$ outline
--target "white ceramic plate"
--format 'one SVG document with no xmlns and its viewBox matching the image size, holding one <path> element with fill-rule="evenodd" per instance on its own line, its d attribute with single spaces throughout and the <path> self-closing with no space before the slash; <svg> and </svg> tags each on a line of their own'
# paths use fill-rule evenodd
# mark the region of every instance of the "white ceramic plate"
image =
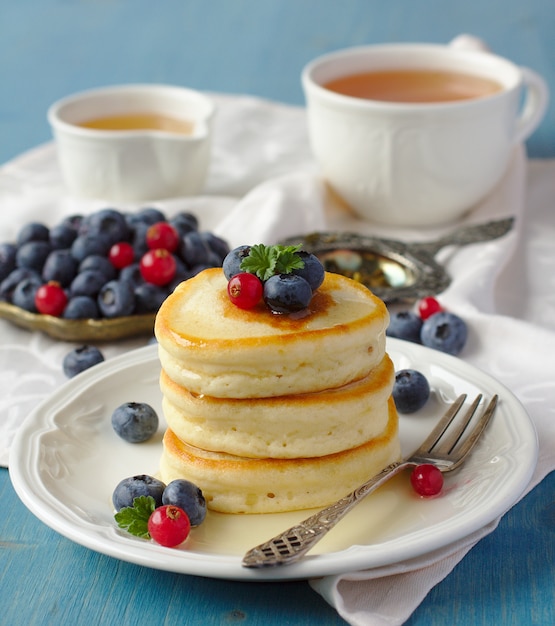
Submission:
<svg viewBox="0 0 555 626">
<path fill-rule="evenodd" d="M 441 496 L 430 499 L 419 498 L 410 488 L 407 473 L 396 477 L 354 509 L 302 562 L 286 567 L 254 570 L 241 567 L 241 557 L 250 548 L 307 516 L 310 512 L 265 515 L 235 516 L 209 512 L 205 522 L 192 533 L 180 549 L 164 548 L 121 531 L 114 522 L 111 501 L 112 490 L 122 478 L 141 473 L 156 474 L 164 424 L 153 441 L 136 445 L 125 443 L 113 433 L 109 419 L 114 408 L 125 401 L 146 401 L 161 413 L 158 383 L 159 367 L 155 345 L 133 351 L 99 365 L 69 381 L 41 405 L 28 417 L 15 439 L 10 457 L 10 474 L 17 493 L 29 509 L 48 526 L 81 545 L 119 559 L 159 569 L 208 577 L 247 580 L 301 579 L 391 565 L 428 553 L 467 536 L 502 514 L 520 497 L 530 479 L 537 460 L 537 441 L 534 427 L 519 402 L 507 389 L 486 374 L 453 357 L 409 343 L 388 339 L 388 350 L 397 368 L 414 367 L 426 374 L 435 392 L 426 407 L 413 416 L 401 416 L 400 429 L 403 453 L 411 452 L 425 437 L 445 408 L 459 393 L 500 395 L 500 403 L 493 421 L 480 444 L 462 469 L 447 478 Z"/>
</svg>

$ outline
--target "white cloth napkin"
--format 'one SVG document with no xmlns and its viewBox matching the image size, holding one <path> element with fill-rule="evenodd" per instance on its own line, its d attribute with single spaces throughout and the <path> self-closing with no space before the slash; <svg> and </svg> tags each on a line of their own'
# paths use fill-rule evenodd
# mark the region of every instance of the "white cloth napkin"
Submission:
<svg viewBox="0 0 555 626">
<path fill-rule="evenodd" d="M 540 442 L 539 462 L 530 489 L 555 467 L 555 355 L 555 251 L 552 244 L 555 233 L 555 214 L 550 203 L 555 196 L 555 161 L 527 162 L 523 150 L 517 149 L 506 176 L 495 192 L 460 223 L 479 222 L 507 215 L 518 217 L 513 232 L 499 240 L 443 251 L 442 256 L 454 280 L 440 297 L 445 306 L 464 317 L 470 327 L 470 339 L 460 357 L 493 375 L 513 391 L 527 409 L 537 429 Z M 378 228 L 353 218 L 330 198 L 310 156 L 303 110 L 249 98 L 214 96 L 219 106 L 213 164 L 204 196 L 156 204 L 167 211 L 192 210 L 200 216 L 201 228 L 222 234 L 233 246 L 243 243 L 271 243 L 288 236 L 323 229 L 354 230 L 397 238 L 427 240 L 452 229 L 457 225 L 422 231 Z M 466 539 L 421 558 L 383 568 L 311 581 L 311 585 L 352 625 L 402 624 L 436 583 L 445 577 L 477 540 L 497 527 L 497 521 Z M 62 358 L 73 346 L 36 333 L 29 333 L 0 320 L 0 464 L 8 465 L 10 444 L 16 429 L 29 412 L 64 380 L 61 370 Z M 47 144 L 0 168 L 0 241 L 12 239 L 20 226 L 34 218 L 53 224 L 63 215 L 94 210 L 106 203 L 78 201 L 66 196 L 59 176 L 53 145 Z M 145 344 L 146 338 L 101 346 L 106 358 Z"/>
</svg>

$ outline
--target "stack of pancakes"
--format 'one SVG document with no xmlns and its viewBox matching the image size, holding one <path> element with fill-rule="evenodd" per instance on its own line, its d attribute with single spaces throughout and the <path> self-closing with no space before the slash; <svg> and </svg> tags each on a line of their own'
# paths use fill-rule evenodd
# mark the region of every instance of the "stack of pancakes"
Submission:
<svg viewBox="0 0 555 626">
<path fill-rule="evenodd" d="M 388 321 L 387 307 L 365 287 L 343 276 L 328 273 L 321 287 L 315 292 L 308 310 L 292 315 L 273 315 L 262 303 L 248 311 L 237 308 L 227 297 L 227 282 L 221 268 L 204 271 L 179 286 L 160 308 L 155 325 L 162 371 L 160 379 L 167 427 L 160 467 L 161 478 L 165 483 L 180 477 L 191 481 L 201 487 L 210 509 L 230 513 L 269 513 L 323 506 L 343 496 L 399 457 L 398 420 L 391 394 L 394 378 L 394 366 L 385 351 L 385 331 Z"/>
</svg>

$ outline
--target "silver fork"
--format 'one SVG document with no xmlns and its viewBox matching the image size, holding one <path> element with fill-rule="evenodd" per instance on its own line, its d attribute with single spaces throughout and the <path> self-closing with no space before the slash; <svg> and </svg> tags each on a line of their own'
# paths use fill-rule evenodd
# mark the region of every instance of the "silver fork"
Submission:
<svg viewBox="0 0 555 626">
<path fill-rule="evenodd" d="M 360 486 L 345 497 L 271 539 L 246 552 L 242 562 L 243 567 L 256 568 L 290 564 L 299 560 L 332 528 L 353 508 L 366 496 L 406 468 L 428 463 L 436 465 L 441 472 L 451 472 L 461 465 L 476 443 L 492 417 L 497 404 L 498 396 L 493 397 L 463 442 L 462 437 L 470 423 L 482 399 L 482 394 L 478 395 L 462 417 L 455 420 L 466 400 L 466 394 L 462 394 L 451 406 L 419 448 L 407 458 L 390 464 L 377 475 Z"/>
</svg>

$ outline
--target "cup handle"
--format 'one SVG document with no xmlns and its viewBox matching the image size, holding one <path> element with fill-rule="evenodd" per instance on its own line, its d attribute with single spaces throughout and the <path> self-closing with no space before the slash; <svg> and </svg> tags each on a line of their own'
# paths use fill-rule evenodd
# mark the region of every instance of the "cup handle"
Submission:
<svg viewBox="0 0 555 626">
<path fill-rule="evenodd" d="M 546 111 L 549 99 L 549 91 L 546 83 L 540 75 L 533 71 L 525 67 L 521 67 L 525 97 L 521 111 L 516 123 L 515 135 L 513 139 L 515 144 L 525 141 L 539 125 Z"/>
</svg>

